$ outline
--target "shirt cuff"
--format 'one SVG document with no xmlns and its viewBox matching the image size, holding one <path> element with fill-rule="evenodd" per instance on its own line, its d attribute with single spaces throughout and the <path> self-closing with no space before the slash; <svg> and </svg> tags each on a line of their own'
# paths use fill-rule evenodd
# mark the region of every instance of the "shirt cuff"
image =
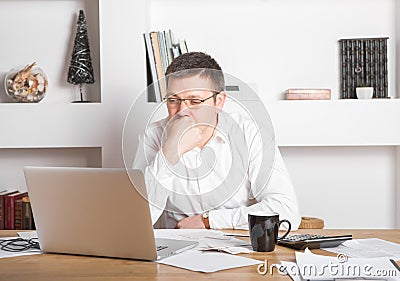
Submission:
<svg viewBox="0 0 400 281">
<path fill-rule="evenodd" d="M 222 229 L 226 228 L 230 229 L 234 228 L 232 221 L 233 209 L 221 209 L 217 210 L 213 210 L 209 212 L 209 220 L 210 228 L 213 229 Z"/>
</svg>

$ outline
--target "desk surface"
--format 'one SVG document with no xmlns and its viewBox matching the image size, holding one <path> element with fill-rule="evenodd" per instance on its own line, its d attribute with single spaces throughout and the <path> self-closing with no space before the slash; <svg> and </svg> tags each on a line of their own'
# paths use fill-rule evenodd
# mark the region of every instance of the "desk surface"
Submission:
<svg viewBox="0 0 400 281">
<path fill-rule="evenodd" d="M 217 272 L 209 274 L 195 272 L 151 262 L 106 258 L 89 257 L 69 255 L 47 254 L 41 255 L 34 255 L 0 259 L 0 280 L 5 280 L 9 281 L 18 280 L 27 280 L 64 281 L 62 280 L 75 281 L 77 280 L 84 281 L 94 280 L 99 281 L 121 280 L 125 281 L 130 280 L 185 280 L 192 279 L 245 280 L 252 279 L 265 280 L 268 278 L 291 280 L 288 276 L 281 276 L 277 273 L 271 276 L 259 275 L 257 272 L 257 265 Z M 398 243 L 400 243 L 400 230 L 312 230 L 300 230 L 295 233 L 312 233 L 329 235 L 338 234 L 353 234 L 353 238 L 371 238 L 375 237 Z M 289 261 L 295 261 L 294 250 L 279 246 L 278 245 L 273 253 L 255 253 L 242 255 L 263 261 L 267 259 L 269 264 L 274 263 L 278 263 L 282 260 Z M 7 237 L 16 235 L 16 231 L 0 231 L 0 237 Z M 313 250 L 314 253 L 329 255 L 335 255 L 322 250 Z"/>
</svg>

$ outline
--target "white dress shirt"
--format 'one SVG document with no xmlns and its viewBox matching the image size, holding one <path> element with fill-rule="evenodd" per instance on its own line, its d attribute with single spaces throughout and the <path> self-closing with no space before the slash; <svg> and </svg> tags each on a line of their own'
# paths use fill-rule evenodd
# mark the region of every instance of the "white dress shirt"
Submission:
<svg viewBox="0 0 400 281">
<path fill-rule="evenodd" d="M 270 165 L 262 165 L 265 155 L 262 151 L 270 147 L 263 142 L 258 128 L 253 121 L 238 114 L 219 113 L 218 124 L 212 139 L 201 149 L 196 147 L 181 156 L 179 162 L 173 166 L 167 161 L 162 152 L 162 144 L 165 137 L 165 129 L 168 119 L 163 119 L 151 124 L 139 138 L 139 145 L 134 161 L 133 168 L 143 170 L 145 177 L 153 224 L 160 218 L 165 210 L 165 223 L 163 227 L 174 228 L 178 221 L 188 216 L 199 214 L 209 211 L 209 219 L 210 227 L 214 229 L 226 228 L 241 229 L 248 229 L 248 213 L 278 213 L 281 219 L 290 220 L 292 229 L 297 229 L 301 219 L 295 194 L 291 181 L 278 148 L 272 143 Z"/>
</svg>

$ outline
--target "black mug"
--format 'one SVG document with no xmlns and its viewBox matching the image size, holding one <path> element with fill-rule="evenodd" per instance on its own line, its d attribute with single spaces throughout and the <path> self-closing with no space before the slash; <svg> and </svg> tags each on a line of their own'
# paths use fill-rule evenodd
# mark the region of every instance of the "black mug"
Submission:
<svg viewBox="0 0 400 281">
<path fill-rule="evenodd" d="M 279 214 L 262 215 L 248 214 L 249 224 L 249 228 L 250 236 L 252 247 L 254 251 L 263 252 L 269 252 L 273 251 L 278 240 L 286 237 L 289 233 L 291 229 L 291 225 L 289 221 L 285 219 L 280 221 L 279 218 Z M 284 235 L 278 238 L 278 232 L 280 224 L 284 222 L 288 223 L 288 229 Z"/>
</svg>

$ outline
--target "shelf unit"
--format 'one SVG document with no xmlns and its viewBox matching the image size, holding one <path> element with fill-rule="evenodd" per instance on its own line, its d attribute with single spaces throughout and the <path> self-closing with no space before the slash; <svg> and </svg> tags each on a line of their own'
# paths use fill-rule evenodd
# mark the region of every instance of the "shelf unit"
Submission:
<svg viewBox="0 0 400 281">
<path fill-rule="evenodd" d="M 371 100 L 338 100 L 304 101 L 280 101 L 268 103 L 267 106 L 274 124 L 275 132 L 278 145 L 283 146 L 400 146 L 400 99 L 373 99 Z"/>
</svg>

